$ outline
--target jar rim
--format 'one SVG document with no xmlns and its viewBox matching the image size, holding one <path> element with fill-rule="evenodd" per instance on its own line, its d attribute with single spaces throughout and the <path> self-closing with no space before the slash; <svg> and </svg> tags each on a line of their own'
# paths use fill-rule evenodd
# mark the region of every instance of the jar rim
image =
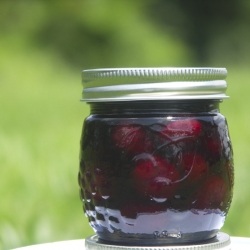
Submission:
<svg viewBox="0 0 250 250">
<path fill-rule="evenodd" d="M 227 84 L 225 80 L 227 75 L 227 70 L 224 68 L 197 68 L 169 67 L 162 67 L 158 68 L 109 68 L 84 70 L 82 73 L 82 81 L 83 89 L 81 101 L 92 102 L 121 101 L 163 100 L 175 100 L 210 99 L 221 99 L 228 98 L 225 93 L 227 88 Z"/>
</svg>

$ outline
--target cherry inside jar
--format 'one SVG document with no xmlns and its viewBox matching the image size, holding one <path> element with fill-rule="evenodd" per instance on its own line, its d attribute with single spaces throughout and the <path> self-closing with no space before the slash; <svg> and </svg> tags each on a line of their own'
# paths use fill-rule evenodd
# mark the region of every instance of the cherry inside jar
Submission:
<svg viewBox="0 0 250 250">
<path fill-rule="evenodd" d="M 154 245 L 195 242 L 213 238 L 223 225 L 229 209 L 232 198 L 233 186 L 233 153 L 226 120 L 224 116 L 219 113 L 219 106 L 220 100 L 214 99 L 207 100 L 166 100 L 99 102 L 89 102 L 91 110 L 90 116 L 85 119 L 81 138 L 80 165 L 78 180 L 83 207 L 90 224 L 101 240 L 108 241 L 115 244 Z"/>
</svg>

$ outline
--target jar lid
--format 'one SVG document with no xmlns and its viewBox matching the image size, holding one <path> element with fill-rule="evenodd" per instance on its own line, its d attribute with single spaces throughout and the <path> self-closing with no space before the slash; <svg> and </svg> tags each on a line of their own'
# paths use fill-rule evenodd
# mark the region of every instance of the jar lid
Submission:
<svg viewBox="0 0 250 250">
<path fill-rule="evenodd" d="M 227 70 L 224 68 L 112 68 L 108 69 L 98 69 L 84 70 L 82 73 L 82 82 L 83 86 L 82 101 L 91 102 L 124 101 L 160 100 L 199 99 L 222 99 L 227 98 L 225 92 L 227 88 L 227 84 L 225 80 L 227 75 Z"/>
<path fill-rule="evenodd" d="M 98 242 L 98 236 L 96 235 L 86 238 L 85 243 L 85 248 L 88 250 L 215 250 L 213 249 L 220 250 L 218 249 L 225 250 L 230 250 L 231 248 L 231 243 L 229 235 L 228 235 L 224 233 L 218 233 L 216 237 L 203 243 L 197 243 L 186 245 L 182 244 L 182 245 L 157 246 L 136 246 L 116 245 L 106 244 L 102 242 Z"/>
</svg>

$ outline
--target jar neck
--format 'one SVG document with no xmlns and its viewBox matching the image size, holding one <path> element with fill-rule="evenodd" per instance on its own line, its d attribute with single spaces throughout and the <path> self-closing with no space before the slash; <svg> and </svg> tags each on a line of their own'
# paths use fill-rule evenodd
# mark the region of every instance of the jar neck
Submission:
<svg viewBox="0 0 250 250">
<path fill-rule="evenodd" d="M 222 100 L 169 100 L 167 101 L 142 101 L 120 102 L 102 102 L 90 103 L 90 113 L 98 115 L 117 115 L 146 114 L 161 114 L 172 113 L 170 114 L 179 113 L 210 113 L 219 113 L 219 105 Z"/>
</svg>

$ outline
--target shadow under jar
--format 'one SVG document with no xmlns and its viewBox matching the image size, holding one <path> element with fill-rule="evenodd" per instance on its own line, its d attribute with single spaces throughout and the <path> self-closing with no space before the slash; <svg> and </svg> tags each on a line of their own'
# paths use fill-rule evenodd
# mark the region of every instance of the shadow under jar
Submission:
<svg viewBox="0 0 250 250">
<path fill-rule="evenodd" d="M 148 68 L 136 69 L 111 69 L 89 70 L 83 72 L 83 100 L 90 104 L 91 114 L 85 119 L 81 138 L 80 159 L 80 167 L 78 177 L 81 198 L 85 214 L 88 218 L 90 224 L 101 240 L 116 244 L 141 245 L 161 245 L 198 242 L 215 237 L 223 225 L 229 209 L 232 198 L 234 177 L 233 166 L 233 153 L 226 120 L 224 116 L 219 113 L 219 105 L 222 99 L 226 98 L 225 91 L 227 86 L 225 80 L 227 73 L 225 69 L 203 68 L 199 69 L 189 68 Z"/>
</svg>

